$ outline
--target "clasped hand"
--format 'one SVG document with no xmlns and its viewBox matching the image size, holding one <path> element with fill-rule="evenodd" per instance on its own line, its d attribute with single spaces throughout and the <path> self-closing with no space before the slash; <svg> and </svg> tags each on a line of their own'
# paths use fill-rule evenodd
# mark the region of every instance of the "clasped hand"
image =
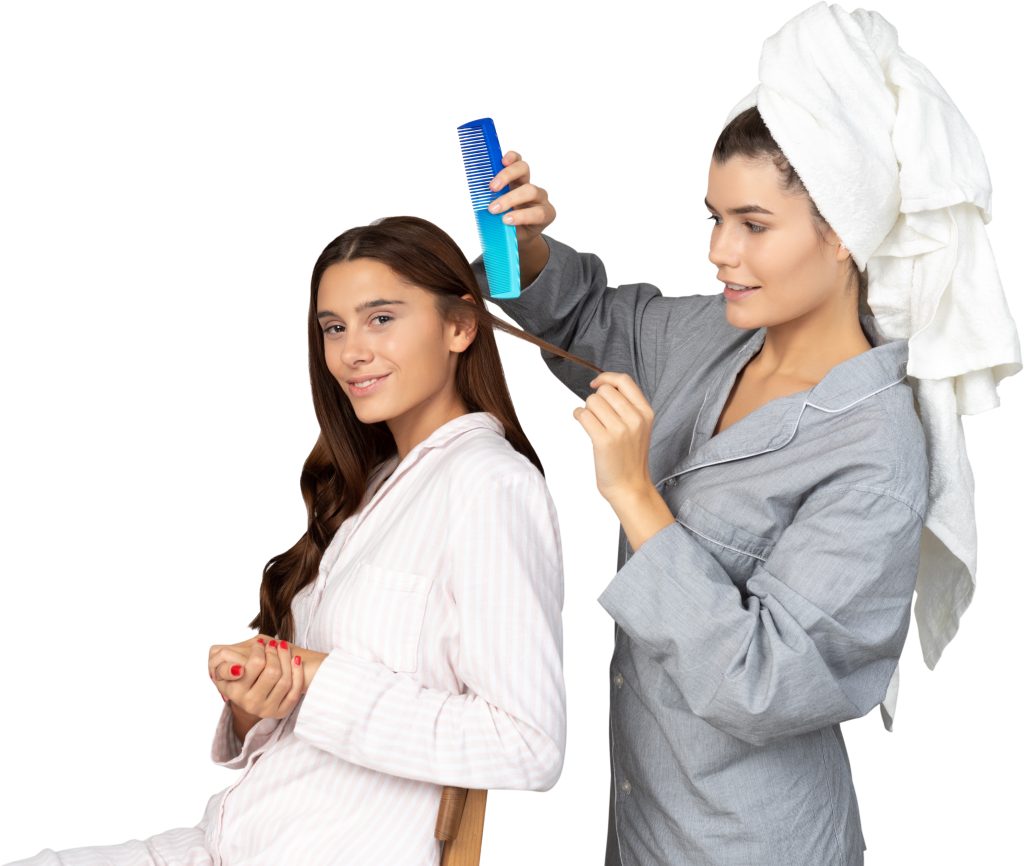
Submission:
<svg viewBox="0 0 1024 866">
<path fill-rule="evenodd" d="M 229 645 L 212 645 L 209 654 L 209 676 L 226 702 L 230 700 L 238 709 L 251 716 L 261 718 L 284 718 L 296 707 L 305 689 L 306 679 L 305 665 L 300 654 L 293 655 L 293 647 L 285 641 L 278 641 L 269 636 L 258 635 L 240 643 Z"/>
</svg>

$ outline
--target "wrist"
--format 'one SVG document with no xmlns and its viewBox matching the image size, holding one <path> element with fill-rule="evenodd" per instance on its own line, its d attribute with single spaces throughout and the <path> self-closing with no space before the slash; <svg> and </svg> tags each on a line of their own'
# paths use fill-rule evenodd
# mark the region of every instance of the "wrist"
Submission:
<svg viewBox="0 0 1024 866">
<path fill-rule="evenodd" d="M 635 552 L 648 539 L 675 521 L 675 517 L 654 485 L 648 481 L 640 486 L 623 488 L 609 493 L 606 497 L 619 519 L 631 548 Z"/>
<path fill-rule="evenodd" d="M 302 657 L 302 661 L 304 681 L 302 689 L 303 695 L 307 692 L 324 658 L 326 658 L 327 654 L 305 649 L 299 653 Z"/>
</svg>

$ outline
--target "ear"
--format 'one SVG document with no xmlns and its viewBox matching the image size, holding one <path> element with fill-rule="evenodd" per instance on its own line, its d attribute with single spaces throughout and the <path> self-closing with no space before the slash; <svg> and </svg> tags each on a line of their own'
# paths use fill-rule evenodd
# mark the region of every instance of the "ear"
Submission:
<svg viewBox="0 0 1024 866">
<path fill-rule="evenodd" d="M 851 254 L 847 247 L 843 244 L 841 240 L 834 230 L 830 228 L 826 236 L 826 240 L 829 246 L 834 249 L 837 262 L 843 262 L 849 259 Z"/>
<path fill-rule="evenodd" d="M 460 353 L 466 350 L 472 344 L 477 332 L 477 323 L 475 318 L 470 315 L 456 317 L 450 325 L 452 329 L 449 344 L 449 350 Z M 461 296 L 462 299 L 471 303 L 476 303 L 472 294 L 466 293 Z"/>
</svg>

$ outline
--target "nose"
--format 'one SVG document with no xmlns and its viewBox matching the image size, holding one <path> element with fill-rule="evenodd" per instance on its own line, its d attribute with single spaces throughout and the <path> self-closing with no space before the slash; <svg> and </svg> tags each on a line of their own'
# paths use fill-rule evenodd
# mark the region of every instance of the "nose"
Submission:
<svg viewBox="0 0 1024 866">
<path fill-rule="evenodd" d="M 353 328 L 345 331 L 343 349 L 341 355 L 342 360 L 348 367 L 354 367 L 365 364 L 372 360 L 373 356 L 368 336 L 361 329 Z"/>
<path fill-rule="evenodd" d="M 740 245 L 735 236 L 735 232 L 724 223 L 712 231 L 709 249 L 709 260 L 720 269 L 738 267 L 740 260 L 739 249 Z"/>
</svg>

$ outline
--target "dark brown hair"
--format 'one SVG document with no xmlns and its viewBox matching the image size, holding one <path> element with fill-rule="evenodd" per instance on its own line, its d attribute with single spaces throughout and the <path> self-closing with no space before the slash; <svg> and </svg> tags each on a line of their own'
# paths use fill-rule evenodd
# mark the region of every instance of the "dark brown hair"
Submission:
<svg viewBox="0 0 1024 866">
<path fill-rule="evenodd" d="M 316 576 L 323 553 L 340 524 L 355 512 L 365 495 L 368 480 L 376 466 L 398 452 L 386 422 L 362 423 L 325 363 L 323 332 L 317 318 L 317 295 L 323 273 L 334 263 L 361 258 L 373 259 L 388 265 L 400 279 L 433 293 L 439 314 L 446 322 L 471 316 L 477 323 L 476 335 L 469 347 L 458 356 L 455 377 L 456 390 L 470 412 L 483 411 L 493 414 L 503 425 L 506 439 L 543 473 L 542 464 L 520 425 L 511 400 L 493 332 L 496 328 L 599 373 L 601 369 L 588 361 L 510 325 L 487 312 L 473 269 L 458 246 L 444 231 L 424 219 L 399 215 L 347 230 L 325 247 L 313 267 L 308 318 L 309 365 L 313 404 L 321 431 L 301 470 L 300 487 L 307 509 L 307 529 L 293 546 L 265 563 L 260 593 L 260 612 L 248 625 L 266 634 L 293 641 L 292 598 Z M 467 293 L 473 296 L 472 303 L 460 297 Z"/>
<path fill-rule="evenodd" d="M 738 114 L 720 133 L 713 150 L 713 159 L 720 164 L 737 155 L 750 159 L 770 159 L 780 173 L 781 188 L 788 194 L 806 196 L 809 202 L 813 223 L 819 238 L 824 242 L 827 233 L 831 227 L 821 214 L 798 174 L 768 129 L 755 105 Z M 862 273 L 851 255 L 847 260 L 851 271 L 850 282 L 858 287 L 858 308 L 860 313 L 871 313 L 867 300 L 868 277 L 866 269 Z"/>
</svg>

